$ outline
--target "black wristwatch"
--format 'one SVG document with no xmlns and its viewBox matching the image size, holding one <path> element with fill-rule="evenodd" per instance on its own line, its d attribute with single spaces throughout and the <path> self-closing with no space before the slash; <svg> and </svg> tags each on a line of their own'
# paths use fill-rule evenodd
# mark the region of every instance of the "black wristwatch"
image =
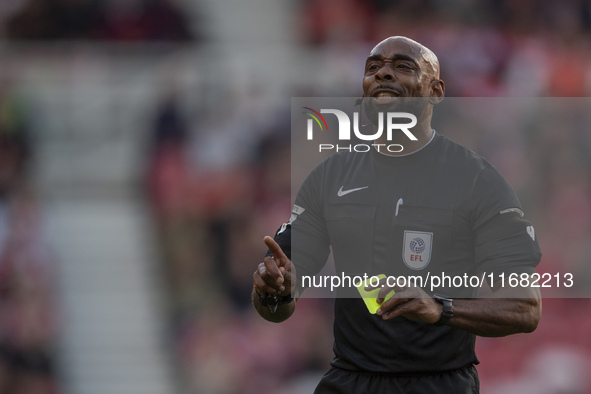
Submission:
<svg viewBox="0 0 591 394">
<path fill-rule="evenodd" d="M 255 288 L 255 292 L 256 292 L 259 298 L 259 303 L 263 306 L 267 306 L 271 313 L 275 313 L 279 305 L 288 304 L 293 301 L 291 294 L 283 297 L 278 297 L 275 295 L 267 294 L 266 296 L 262 296 Z"/>
<path fill-rule="evenodd" d="M 440 319 L 436 322 L 432 324 L 435 326 L 442 326 L 448 323 L 448 322 L 453 315 L 452 302 L 453 300 L 436 294 L 432 297 L 438 302 L 443 305 L 443 310 Z"/>
</svg>

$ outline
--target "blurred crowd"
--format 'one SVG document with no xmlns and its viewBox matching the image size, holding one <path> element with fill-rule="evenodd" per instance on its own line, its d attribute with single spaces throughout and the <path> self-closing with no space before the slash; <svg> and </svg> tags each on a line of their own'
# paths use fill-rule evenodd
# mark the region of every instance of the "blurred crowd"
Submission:
<svg viewBox="0 0 591 394">
<path fill-rule="evenodd" d="M 330 299 L 302 299 L 293 318 L 279 326 L 261 320 L 249 304 L 253 271 L 266 252 L 262 237 L 273 233 L 289 216 L 291 201 L 290 96 L 359 96 L 364 58 L 376 42 L 390 35 L 405 35 L 424 43 L 439 56 L 448 97 L 549 97 L 583 97 L 591 95 L 591 1 L 585 0 L 548 1 L 472 0 L 365 1 L 361 0 L 290 0 L 297 5 L 294 52 L 316 55 L 315 74 L 304 81 L 293 80 L 283 102 L 267 94 L 268 86 L 253 84 L 247 91 L 229 96 L 222 109 L 205 101 L 200 108 L 188 108 L 181 92 L 166 91 L 151 114 L 151 142 L 146 168 L 146 191 L 160 236 L 169 305 L 170 337 L 182 376 L 191 393 L 310 393 L 332 357 L 332 305 Z M 553 118 L 542 103 L 526 116 L 487 118 L 485 100 L 462 112 L 463 128 L 447 130 L 444 121 L 439 131 L 485 156 L 500 169 L 518 193 L 540 239 L 544 256 L 538 272 L 572 272 L 578 281 L 591 282 L 591 146 L 587 98 L 576 102 L 559 101 L 564 118 Z M 27 184 L 26 164 L 30 157 L 26 118 L 15 97 L 4 91 L 0 92 L 0 344 L 0 393 L 59 393 L 53 351 L 59 329 L 59 309 L 55 307 L 54 263 L 44 241 L 35 199 Z M 590 393 L 591 345 L 591 303 L 585 298 L 545 299 L 542 323 L 534 334 L 477 341 L 483 385 L 491 393 Z M 0 38 L 7 40 L 144 41 L 195 42 L 204 38 L 177 2 L 170 0 L 13 0 L 0 2 Z M 229 75 L 223 84 L 237 83 Z"/>
<path fill-rule="evenodd" d="M 0 394 L 59 394 L 61 386 L 56 366 L 55 353 L 59 333 L 60 313 L 56 300 L 56 266 L 44 234 L 39 206 L 28 179 L 28 173 L 32 152 L 29 134 L 27 110 L 23 102 L 5 83 L 0 89 Z"/>
<path fill-rule="evenodd" d="M 9 0 L 0 5 L 0 36 L 10 40 L 67 41 L 73 40 L 112 41 L 149 41 L 186 42 L 197 38 L 198 32 L 193 31 L 193 26 L 174 0 L 66 0 Z"/>
</svg>

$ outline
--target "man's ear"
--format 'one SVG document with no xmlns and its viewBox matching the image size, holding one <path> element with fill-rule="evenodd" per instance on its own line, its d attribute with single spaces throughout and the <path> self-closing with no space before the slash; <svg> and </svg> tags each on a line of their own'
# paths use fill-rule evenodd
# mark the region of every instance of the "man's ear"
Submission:
<svg viewBox="0 0 591 394">
<path fill-rule="evenodd" d="M 443 81 L 439 79 L 436 79 L 431 82 L 431 86 L 430 87 L 431 89 L 429 97 L 429 102 L 434 105 L 439 103 L 444 99 L 445 93 L 445 85 Z"/>
</svg>

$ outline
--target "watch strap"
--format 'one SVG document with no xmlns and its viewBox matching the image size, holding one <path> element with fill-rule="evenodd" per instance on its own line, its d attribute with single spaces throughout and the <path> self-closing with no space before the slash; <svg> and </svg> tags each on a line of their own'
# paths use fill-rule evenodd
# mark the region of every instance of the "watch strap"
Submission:
<svg viewBox="0 0 591 394">
<path fill-rule="evenodd" d="M 261 295 L 255 288 L 255 292 L 256 292 L 259 298 L 259 302 L 262 306 L 266 306 L 270 309 L 271 313 L 275 313 L 279 305 L 287 304 L 291 303 L 294 299 L 291 294 L 283 297 L 277 297 L 276 295 L 266 294 L 266 296 Z"/>
<path fill-rule="evenodd" d="M 433 295 L 435 300 L 443 305 L 443 310 L 440 319 L 436 322 L 432 324 L 435 326 L 442 326 L 447 324 L 453 315 L 453 308 L 452 299 L 437 295 Z"/>
</svg>

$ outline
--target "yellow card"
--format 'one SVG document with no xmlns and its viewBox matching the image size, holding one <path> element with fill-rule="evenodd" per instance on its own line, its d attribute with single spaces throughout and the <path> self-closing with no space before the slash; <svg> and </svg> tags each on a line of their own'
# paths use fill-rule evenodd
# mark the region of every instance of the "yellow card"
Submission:
<svg viewBox="0 0 591 394">
<path fill-rule="evenodd" d="M 378 294 L 381 289 L 379 287 L 373 290 L 369 291 L 365 291 L 365 285 L 363 282 L 357 289 L 364 301 L 368 309 L 371 314 L 375 314 L 377 310 L 381 305 L 376 302 Z M 391 290 L 385 298 L 384 302 L 389 299 L 395 294 L 395 290 Z M 387 277 L 383 274 L 377 275 L 380 280 Z"/>
</svg>

